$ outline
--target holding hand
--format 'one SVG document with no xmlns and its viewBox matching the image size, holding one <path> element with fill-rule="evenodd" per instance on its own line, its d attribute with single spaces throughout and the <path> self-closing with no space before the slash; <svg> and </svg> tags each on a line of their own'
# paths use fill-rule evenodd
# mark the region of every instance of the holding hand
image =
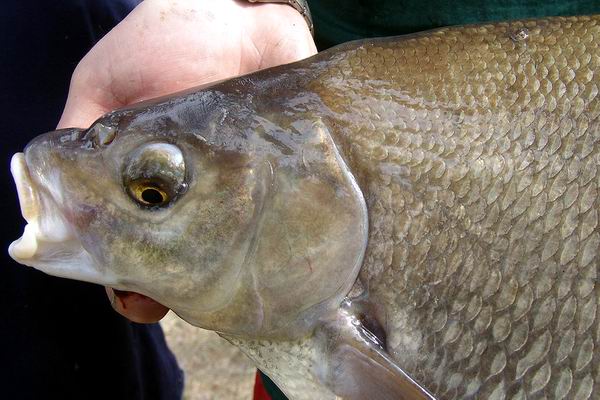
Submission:
<svg viewBox="0 0 600 400">
<path fill-rule="evenodd" d="M 295 9 L 286 4 L 258 3 L 230 0 L 146 0 L 133 10 L 131 14 L 106 35 L 81 61 L 74 72 L 67 103 L 58 127 L 87 127 L 97 118 L 107 112 L 129 104 L 196 86 L 265 68 L 303 59 L 315 53 L 316 49 L 305 20 Z"/>
</svg>

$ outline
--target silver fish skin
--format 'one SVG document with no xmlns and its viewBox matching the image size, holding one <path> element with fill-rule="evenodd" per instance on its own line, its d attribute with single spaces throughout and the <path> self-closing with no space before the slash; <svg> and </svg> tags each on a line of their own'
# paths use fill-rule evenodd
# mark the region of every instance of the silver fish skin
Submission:
<svg viewBox="0 0 600 400">
<path fill-rule="evenodd" d="M 139 292 L 165 304 L 194 325 L 214 330 L 242 349 L 292 399 L 594 399 L 600 394 L 599 246 L 600 126 L 600 16 L 552 18 L 447 28 L 407 36 L 350 42 L 299 62 L 110 113 L 87 129 L 60 130 L 38 137 L 12 163 L 27 228 L 23 236 L 9 251 L 17 261 L 53 274 Z"/>
</svg>

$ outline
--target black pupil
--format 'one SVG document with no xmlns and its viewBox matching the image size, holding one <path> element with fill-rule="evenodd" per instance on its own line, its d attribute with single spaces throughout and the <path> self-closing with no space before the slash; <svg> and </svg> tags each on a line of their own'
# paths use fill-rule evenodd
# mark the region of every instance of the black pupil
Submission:
<svg viewBox="0 0 600 400">
<path fill-rule="evenodd" d="M 141 196 L 143 200 L 147 203 L 154 205 L 162 203 L 164 200 L 163 195 L 157 189 L 151 188 L 147 188 L 142 191 Z"/>
</svg>

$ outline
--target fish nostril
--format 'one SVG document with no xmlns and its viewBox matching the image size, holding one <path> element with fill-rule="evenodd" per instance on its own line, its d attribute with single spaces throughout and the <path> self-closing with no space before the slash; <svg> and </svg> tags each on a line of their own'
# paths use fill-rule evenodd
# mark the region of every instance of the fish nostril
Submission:
<svg viewBox="0 0 600 400">
<path fill-rule="evenodd" d="M 101 124 L 96 124 L 93 129 L 95 129 L 97 134 L 96 135 L 96 143 L 101 146 L 106 146 L 110 144 L 115 139 L 116 135 L 116 128 L 112 126 L 108 126 Z"/>
<path fill-rule="evenodd" d="M 87 149 L 94 149 L 111 144 L 116 136 L 116 127 L 110 126 L 105 125 L 101 123 L 97 123 L 87 130 L 81 132 L 80 139 L 83 143 L 83 147 Z"/>
</svg>

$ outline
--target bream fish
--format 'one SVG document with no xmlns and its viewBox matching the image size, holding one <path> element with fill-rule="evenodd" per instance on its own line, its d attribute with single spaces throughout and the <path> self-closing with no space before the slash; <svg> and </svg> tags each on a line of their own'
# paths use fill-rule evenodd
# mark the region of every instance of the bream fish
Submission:
<svg viewBox="0 0 600 400">
<path fill-rule="evenodd" d="M 350 42 L 301 61 L 108 113 L 87 129 L 62 129 L 38 137 L 12 159 L 12 168 L 27 225 L 22 238 L 10 245 L 13 259 L 50 274 L 97 283 L 146 295 L 165 305 L 192 324 L 215 331 L 239 347 L 292 399 L 588 399 L 600 397 L 600 317 L 598 190 L 600 183 L 600 16 L 532 20 L 439 29 L 415 35 Z"/>
</svg>

